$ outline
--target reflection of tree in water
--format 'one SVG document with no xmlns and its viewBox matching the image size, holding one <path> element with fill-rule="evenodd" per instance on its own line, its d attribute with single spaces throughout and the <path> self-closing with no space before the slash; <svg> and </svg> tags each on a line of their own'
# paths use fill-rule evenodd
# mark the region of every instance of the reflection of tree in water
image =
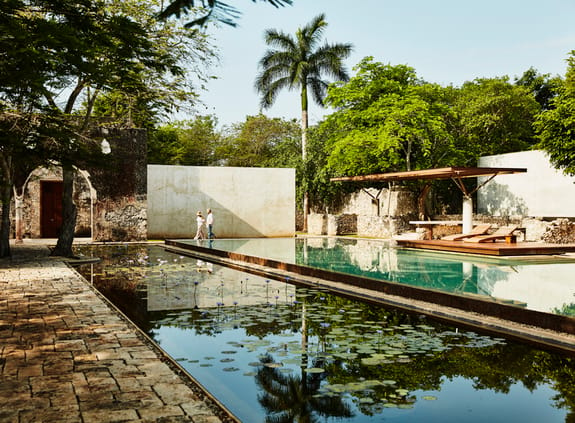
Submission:
<svg viewBox="0 0 575 423">
<path fill-rule="evenodd" d="M 265 366 L 258 373 L 258 384 L 263 391 L 258 399 L 268 412 L 267 422 L 316 421 L 322 417 L 346 416 L 352 409 L 336 395 L 321 389 L 320 385 L 344 385 L 353 389 L 358 380 L 373 381 L 394 381 L 393 384 L 374 384 L 363 389 L 345 391 L 345 400 L 354 402 L 363 415 L 386 413 L 381 409 L 387 402 L 407 406 L 421 400 L 413 393 L 420 390 L 440 391 L 446 380 L 461 378 L 471 381 L 476 390 L 488 389 L 502 393 L 508 393 L 514 384 L 521 384 L 532 392 L 547 383 L 558 392 L 552 400 L 555 407 L 569 410 L 567 421 L 575 422 L 575 365 L 572 359 L 513 343 L 483 343 L 483 336 L 433 323 L 431 328 L 423 317 L 393 311 L 372 305 L 355 302 L 315 290 L 296 289 L 294 300 L 286 295 L 285 304 L 269 304 L 153 312 L 146 313 L 146 300 L 134 287 L 132 277 L 144 269 L 134 266 L 133 273 L 127 273 L 127 266 L 121 265 L 113 278 L 107 279 L 108 289 L 107 296 L 118 297 L 125 313 L 152 337 L 159 327 L 186 328 L 199 335 L 218 336 L 220 332 L 242 328 L 250 336 L 265 339 L 270 335 L 301 332 L 302 376 L 287 375 L 277 368 Z M 367 365 L 363 360 L 373 354 L 359 351 L 363 347 L 373 348 L 377 356 L 390 347 L 409 357 L 403 361 L 398 354 L 376 365 Z M 411 347 L 422 343 L 441 342 L 440 348 L 422 352 L 408 352 Z M 324 369 L 323 373 L 305 373 L 308 357 Z M 563 308 L 573 311 L 573 304 Z M 353 352 L 356 358 L 345 358 Z M 123 274 L 124 282 L 118 280 Z"/>
<path fill-rule="evenodd" d="M 350 418 L 353 414 L 349 406 L 339 397 L 318 396 L 317 394 L 325 377 L 323 373 L 306 374 L 303 368 L 301 376 L 288 375 L 281 372 L 278 368 L 271 366 L 274 361 L 271 355 L 267 354 L 259 359 L 263 365 L 259 368 L 255 377 L 257 385 L 262 389 L 262 393 L 258 394 L 258 400 L 268 414 L 265 421 L 270 423 L 291 422 L 319 422 L 321 417 Z M 314 365 L 321 366 L 322 362 L 315 362 Z"/>
<path fill-rule="evenodd" d="M 562 315 L 575 317 L 575 303 L 570 303 L 572 304 L 565 304 L 560 308 L 555 308 L 553 309 L 553 313 Z"/>
</svg>

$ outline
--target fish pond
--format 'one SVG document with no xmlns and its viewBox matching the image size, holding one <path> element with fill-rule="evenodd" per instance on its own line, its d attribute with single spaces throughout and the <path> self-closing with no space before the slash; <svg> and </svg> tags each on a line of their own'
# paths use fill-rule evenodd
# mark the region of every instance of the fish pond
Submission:
<svg viewBox="0 0 575 423">
<path fill-rule="evenodd" d="M 82 265 L 78 270 L 198 381 L 243 422 L 313 421 L 336 422 L 462 422 L 542 422 L 566 422 L 575 419 L 575 363 L 574 358 L 460 328 L 440 324 L 422 316 L 408 314 L 332 295 L 327 292 L 292 285 L 288 280 L 271 280 L 192 258 L 166 252 L 161 246 L 140 245 L 82 246 L 77 253 L 102 258 L 101 263 Z"/>
</svg>

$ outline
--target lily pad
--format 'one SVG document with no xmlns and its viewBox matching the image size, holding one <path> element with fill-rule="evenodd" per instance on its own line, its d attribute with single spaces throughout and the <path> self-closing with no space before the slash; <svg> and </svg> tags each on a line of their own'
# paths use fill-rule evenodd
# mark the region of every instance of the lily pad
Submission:
<svg viewBox="0 0 575 423">
<path fill-rule="evenodd" d="M 307 373 L 312 373 L 317 374 L 326 372 L 324 371 L 326 370 L 322 368 L 312 367 L 311 368 L 307 368 L 303 370 Z"/>
</svg>

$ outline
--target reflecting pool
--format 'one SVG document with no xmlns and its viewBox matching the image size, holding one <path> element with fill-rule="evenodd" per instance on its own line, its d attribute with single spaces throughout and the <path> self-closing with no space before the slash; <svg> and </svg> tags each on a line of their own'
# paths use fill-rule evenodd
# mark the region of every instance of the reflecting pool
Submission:
<svg viewBox="0 0 575 423">
<path fill-rule="evenodd" d="M 198 242 L 191 240 L 192 244 L 228 251 L 349 274 L 407 284 L 418 287 L 435 289 L 455 293 L 488 297 L 536 311 L 575 316 L 575 260 L 568 262 L 550 258 L 531 258 L 521 260 L 517 258 L 492 258 L 391 247 L 389 242 L 378 240 L 304 237 L 300 238 L 260 239 L 235 239 Z"/>
<path fill-rule="evenodd" d="M 321 291 L 296 287 L 285 281 L 270 280 L 191 258 L 167 253 L 159 246 L 126 246 L 100 248 L 84 247 L 78 253 L 105 258 L 102 263 L 82 266 L 80 272 L 119 307 L 185 369 L 244 422 L 304 421 L 353 422 L 395 421 L 402 422 L 510 422 L 565 422 L 575 418 L 575 366 L 572 358 L 508 341 L 436 323 L 425 317 L 406 314 L 331 295 Z"/>
</svg>

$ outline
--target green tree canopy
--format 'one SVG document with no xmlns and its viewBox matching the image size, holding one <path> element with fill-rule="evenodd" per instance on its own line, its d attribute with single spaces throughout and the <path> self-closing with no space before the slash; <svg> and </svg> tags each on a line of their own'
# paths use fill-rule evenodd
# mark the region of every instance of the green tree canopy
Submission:
<svg viewBox="0 0 575 423">
<path fill-rule="evenodd" d="M 568 175 L 575 175 L 575 50 L 573 50 L 567 60 L 568 66 L 564 83 L 560 90 L 559 95 L 552 102 L 552 108 L 543 112 L 539 115 L 535 125 L 539 139 L 538 147 L 543 149 L 549 154 L 551 161 L 556 168 L 561 169 Z"/>
<path fill-rule="evenodd" d="M 231 126 L 228 130 L 223 142 L 219 148 L 217 154 L 223 164 L 230 166 L 251 167 L 278 167 L 295 166 L 299 160 L 300 144 L 299 146 L 300 132 L 299 124 L 292 120 L 288 121 L 280 118 L 270 118 L 262 114 L 255 116 L 247 116 L 245 121 Z"/>
<path fill-rule="evenodd" d="M 366 57 L 356 67 L 356 75 L 346 84 L 331 87 L 325 103 L 337 109 L 321 124 L 329 127 L 331 135 L 326 139 L 326 148 L 329 152 L 328 165 L 337 175 L 359 175 L 392 171 L 423 169 L 440 165 L 452 164 L 458 151 L 448 130 L 449 108 L 444 90 L 437 85 L 425 83 L 417 78 L 414 69 L 404 65 L 392 66 L 373 61 L 371 57 Z"/>
<path fill-rule="evenodd" d="M 532 147 L 536 141 L 534 131 L 532 126 L 540 107 L 530 89 L 524 86 L 515 85 L 510 83 L 507 76 L 497 78 L 481 78 L 464 84 L 458 91 L 454 104 L 454 110 L 457 115 L 457 123 L 454 135 L 465 142 L 467 153 L 471 160 L 476 162 L 478 158 L 484 155 L 491 155 L 526 150 Z"/>
<path fill-rule="evenodd" d="M 162 126 L 149 132 L 148 149 L 148 163 L 153 164 L 197 166 L 211 166 L 219 164 L 215 151 L 221 142 L 221 135 L 216 128 L 217 122 L 215 116 L 198 116 L 194 119 Z"/>
<path fill-rule="evenodd" d="M 71 247 L 75 225 L 75 206 L 72 200 L 72 186 L 73 166 L 86 157 L 83 146 L 89 140 L 90 122 L 95 101 L 101 92 L 122 92 L 134 96 L 145 94 L 156 99 L 162 85 L 177 86 L 186 74 L 182 61 L 182 50 L 172 48 L 176 43 L 165 36 L 166 25 L 150 24 L 154 13 L 153 8 L 142 8 L 143 2 L 111 0 L 95 2 L 89 0 L 49 2 L 12 1 L 3 2 L 0 23 L 0 42 L 3 52 L 0 61 L 0 112 L 14 112 L 20 115 L 48 114 L 60 124 L 52 127 L 50 135 L 40 128 L 30 134 L 33 138 L 39 133 L 46 133 L 45 139 L 50 139 L 50 149 L 45 149 L 46 158 L 62 165 L 64 185 L 63 226 L 54 254 L 72 255 Z M 10 165 L 2 168 L 2 183 L 13 186 L 13 170 L 21 156 L 3 157 L 3 162 Z M 3 213 L 9 213 L 9 199 L 3 198 Z M 2 242 L 7 244 L 9 233 L 2 227 Z M 25 141 L 31 143 L 29 136 Z"/>
<path fill-rule="evenodd" d="M 542 110 L 547 110 L 553 107 L 552 104 L 553 99 L 558 95 L 558 91 L 562 83 L 562 79 L 558 76 L 553 77 L 549 74 L 541 74 L 535 69 L 531 67 L 520 77 L 515 79 L 515 84 L 519 86 L 524 86 L 530 90 L 539 104 Z"/>
</svg>

